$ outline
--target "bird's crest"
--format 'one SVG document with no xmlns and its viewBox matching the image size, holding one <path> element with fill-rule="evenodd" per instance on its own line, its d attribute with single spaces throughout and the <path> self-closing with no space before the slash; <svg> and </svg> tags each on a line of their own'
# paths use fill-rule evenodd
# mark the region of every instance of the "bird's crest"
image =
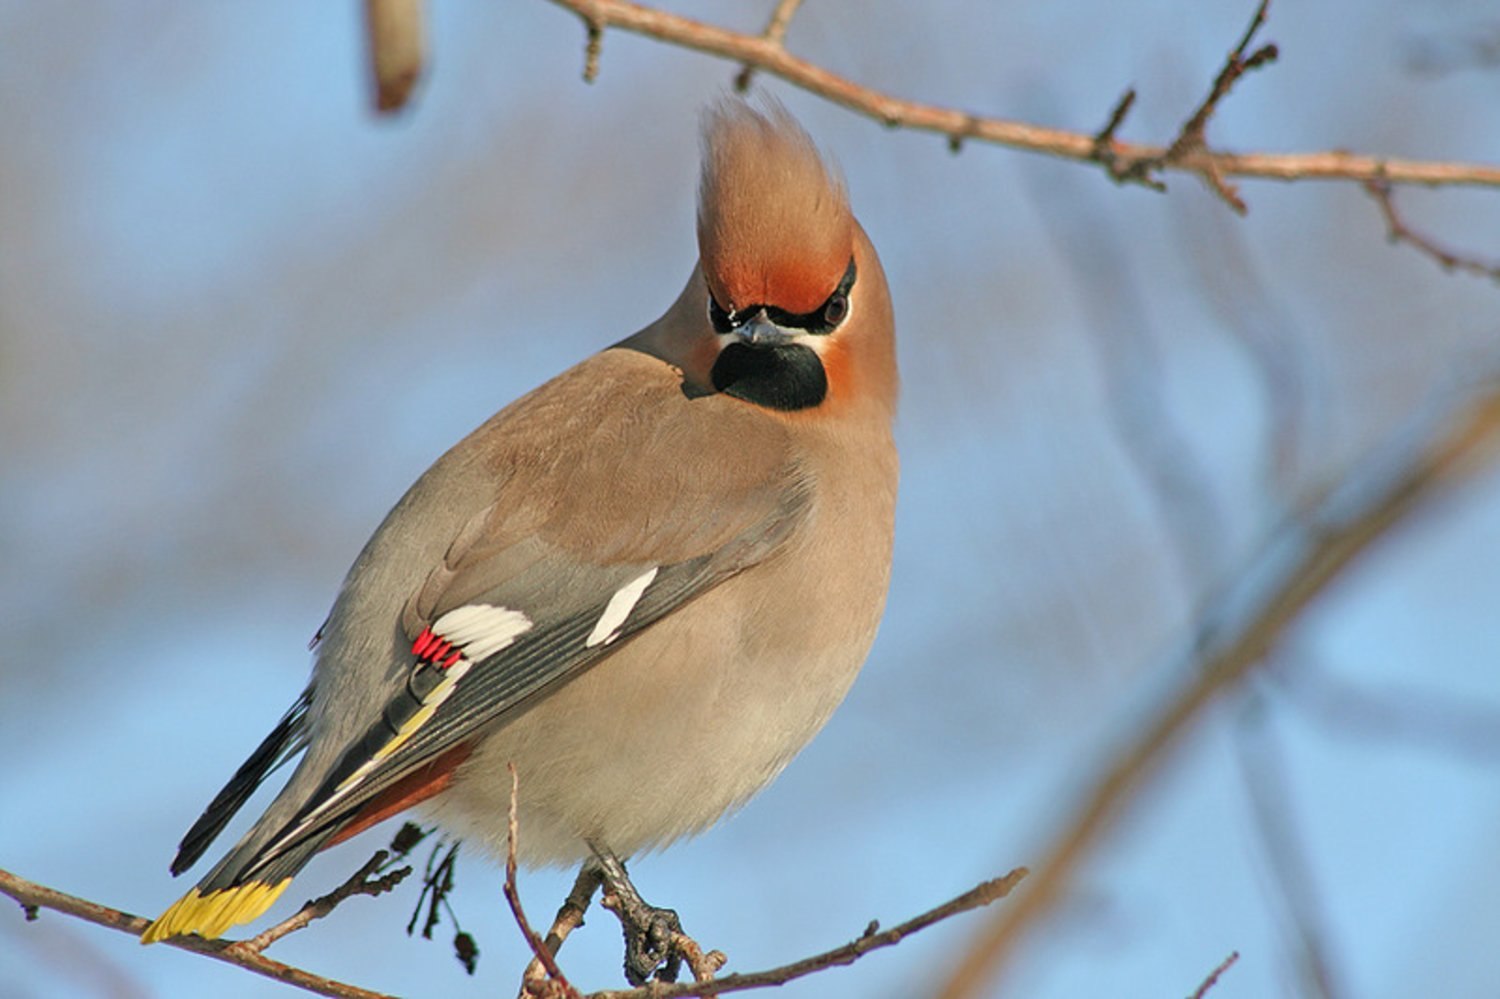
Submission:
<svg viewBox="0 0 1500 999">
<path fill-rule="evenodd" d="M 731 311 L 754 305 L 773 305 L 793 314 L 818 309 L 834 289 L 850 264 L 855 226 L 842 182 L 823 160 L 811 138 L 779 103 L 767 100 L 764 112 L 736 98 L 726 98 L 709 107 L 704 116 L 704 153 L 698 215 L 698 234 L 703 273 L 719 305 Z"/>
</svg>

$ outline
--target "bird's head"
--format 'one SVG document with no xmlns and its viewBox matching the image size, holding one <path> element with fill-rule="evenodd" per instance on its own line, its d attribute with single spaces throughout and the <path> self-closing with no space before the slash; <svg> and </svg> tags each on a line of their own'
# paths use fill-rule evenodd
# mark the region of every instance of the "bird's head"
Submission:
<svg viewBox="0 0 1500 999">
<path fill-rule="evenodd" d="M 892 411 L 896 389 L 892 314 L 884 274 L 872 246 L 851 212 L 843 184 L 823 160 L 809 136 L 778 103 L 759 110 L 738 99 L 724 99 L 706 111 L 704 131 L 704 157 L 698 213 L 700 265 L 715 346 L 710 379 L 718 391 L 779 412 L 828 412 L 871 406 Z"/>
</svg>

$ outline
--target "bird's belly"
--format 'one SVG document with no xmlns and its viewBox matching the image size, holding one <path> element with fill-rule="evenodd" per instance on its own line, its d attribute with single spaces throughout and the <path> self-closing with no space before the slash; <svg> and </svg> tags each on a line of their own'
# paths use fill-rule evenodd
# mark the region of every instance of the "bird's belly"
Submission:
<svg viewBox="0 0 1500 999">
<path fill-rule="evenodd" d="M 790 628 L 783 607 L 758 608 L 739 590 L 749 574 L 729 581 L 674 614 L 665 627 L 649 628 L 615 653 L 488 737 L 456 774 L 452 787 L 428 808 L 433 817 L 457 834 L 504 854 L 510 793 L 509 762 L 518 773 L 519 859 L 530 865 L 568 864 L 585 858 L 591 841 L 625 858 L 702 830 L 766 785 L 821 727 L 845 695 L 869 649 L 881 607 L 878 593 L 866 613 L 849 613 L 847 605 L 824 616 L 804 602 Z"/>
</svg>

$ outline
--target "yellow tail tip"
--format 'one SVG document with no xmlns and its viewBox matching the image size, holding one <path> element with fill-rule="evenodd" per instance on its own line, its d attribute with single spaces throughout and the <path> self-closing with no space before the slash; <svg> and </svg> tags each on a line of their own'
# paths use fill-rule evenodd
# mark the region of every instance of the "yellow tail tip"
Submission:
<svg viewBox="0 0 1500 999">
<path fill-rule="evenodd" d="M 142 944 L 157 943 L 170 937 L 195 933 L 207 939 L 217 938 L 233 926 L 252 921 L 268 910 L 292 880 L 288 878 L 276 884 L 252 881 L 235 887 L 203 893 L 195 887 L 172 905 L 147 927 L 140 937 Z"/>
</svg>

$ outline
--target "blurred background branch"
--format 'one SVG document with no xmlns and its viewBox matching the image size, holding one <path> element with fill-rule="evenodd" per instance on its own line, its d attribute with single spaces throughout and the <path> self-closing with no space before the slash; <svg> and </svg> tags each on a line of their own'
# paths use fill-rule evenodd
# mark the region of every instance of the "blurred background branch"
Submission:
<svg viewBox="0 0 1500 999">
<path fill-rule="evenodd" d="M 1345 481 L 1331 484 L 1325 500 L 1272 538 L 1254 562 L 1230 581 L 1220 598 L 1204 607 L 1192 652 L 1175 670 L 1180 686 L 1107 760 L 1069 817 L 1049 840 L 1047 853 L 1014 901 L 996 914 L 939 994 L 940 999 L 967 999 L 980 994 L 989 980 L 1002 972 L 1023 939 L 1056 905 L 1069 878 L 1085 856 L 1117 823 L 1153 771 L 1165 764 L 1185 729 L 1197 722 L 1211 702 L 1235 686 L 1278 647 L 1300 616 L 1361 554 L 1419 508 L 1492 465 L 1500 445 L 1500 384 L 1497 380 L 1456 413 L 1446 415 L 1412 447 L 1406 442 L 1380 451 Z"/>
</svg>

